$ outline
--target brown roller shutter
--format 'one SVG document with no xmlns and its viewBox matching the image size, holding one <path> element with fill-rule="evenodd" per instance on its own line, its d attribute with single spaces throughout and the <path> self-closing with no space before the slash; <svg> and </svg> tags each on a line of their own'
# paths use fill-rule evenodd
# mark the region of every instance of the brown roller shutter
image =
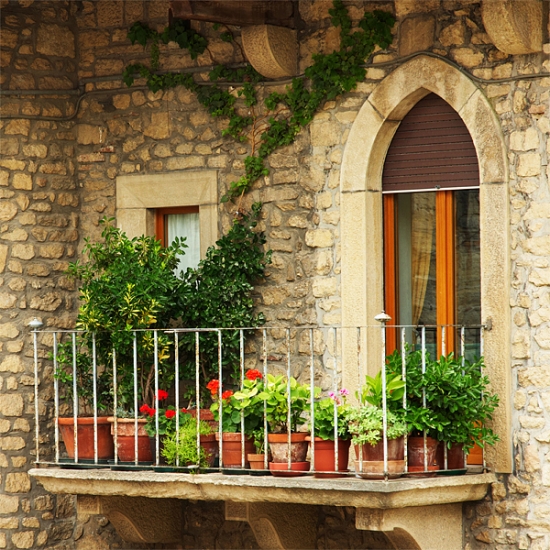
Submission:
<svg viewBox="0 0 550 550">
<path fill-rule="evenodd" d="M 383 192 L 388 193 L 459 188 L 479 188 L 479 173 L 476 152 L 469 132 L 459 115 L 448 103 L 435 94 L 429 94 L 415 105 L 402 121 L 392 141 L 386 157 L 383 174 Z"/>
</svg>

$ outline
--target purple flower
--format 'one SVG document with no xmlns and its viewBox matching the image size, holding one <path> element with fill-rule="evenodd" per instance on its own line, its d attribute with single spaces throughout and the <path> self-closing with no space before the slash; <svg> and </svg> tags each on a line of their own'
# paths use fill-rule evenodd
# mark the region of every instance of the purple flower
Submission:
<svg viewBox="0 0 550 550">
<path fill-rule="evenodd" d="M 348 390 L 344 388 L 343 387 L 340 391 L 340 395 L 343 396 L 348 396 L 349 394 L 349 390 Z"/>
</svg>

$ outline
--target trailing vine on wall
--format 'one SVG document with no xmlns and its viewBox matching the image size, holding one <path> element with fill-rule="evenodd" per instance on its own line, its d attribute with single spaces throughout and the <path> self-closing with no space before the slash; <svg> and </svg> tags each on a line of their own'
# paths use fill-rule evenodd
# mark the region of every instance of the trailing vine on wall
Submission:
<svg viewBox="0 0 550 550">
<path fill-rule="evenodd" d="M 236 97 L 218 84 L 211 85 L 199 84 L 190 73 L 156 73 L 159 67 L 159 43 L 175 42 L 183 49 L 187 49 L 194 60 L 208 49 L 207 41 L 184 21 L 175 21 L 160 34 L 138 21 L 131 28 L 128 35 L 133 44 L 137 42 L 145 47 L 150 43 L 151 67 L 142 64 L 131 64 L 125 69 L 123 77 L 126 84 L 131 87 L 136 73 L 146 79 L 147 86 L 154 92 L 181 85 L 196 94 L 198 100 L 213 117 L 225 116 L 230 122 L 222 134 L 231 136 L 240 141 L 249 141 L 251 149 L 244 162 L 246 172 L 238 180 L 231 183 L 228 191 L 222 198 L 222 203 L 241 196 L 249 190 L 255 181 L 269 173 L 265 163 L 266 158 L 279 147 L 293 143 L 299 131 L 309 123 L 324 103 L 354 89 L 358 83 L 365 78 L 366 69 L 362 66 L 377 46 L 385 50 L 392 42 L 391 29 L 396 20 L 389 12 L 377 11 L 364 13 L 356 29 L 352 29 L 352 23 L 347 10 L 341 0 L 333 0 L 333 8 L 329 10 L 333 25 L 340 27 L 340 48 L 329 54 L 316 54 L 312 56 L 313 64 L 306 69 L 303 78 L 294 78 L 284 93 L 273 92 L 264 100 L 265 114 L 259 114 L 256 107 L 258 103 L 255 85 L 263 79 L 251 66 L 235 69 L 219 65 L 208 75 L 212 82 L 225 81 L 242 83 L 237 95 L 243 98 L 247 111 L 245 115 L 238 113 L 236 106 Z M 220 36 L 223 41 L 231 41 L 233 37 L 227 28 Z"/>
</svg>

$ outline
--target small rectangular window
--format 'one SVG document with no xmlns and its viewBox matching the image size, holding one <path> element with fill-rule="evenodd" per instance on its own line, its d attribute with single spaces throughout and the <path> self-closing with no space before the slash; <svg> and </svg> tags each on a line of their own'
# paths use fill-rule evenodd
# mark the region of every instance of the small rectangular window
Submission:
<svg viewBox="0 0 550 550">
<path fill-rule="evenodd" d="M 189 206 L 183 207 L 156 209 L 156 235 L 163 245 L 167 246 L 173 242 L 176 237 L 185 238 L 185 243 L 187 247 L 184 255 L 179 256 L 180 262 L 178 268 L 178 272 L 182 271 L 184 272 L 189 268 L 196 268 L 200 260 L 200 239 L 199 206 Z"/>
</svg>

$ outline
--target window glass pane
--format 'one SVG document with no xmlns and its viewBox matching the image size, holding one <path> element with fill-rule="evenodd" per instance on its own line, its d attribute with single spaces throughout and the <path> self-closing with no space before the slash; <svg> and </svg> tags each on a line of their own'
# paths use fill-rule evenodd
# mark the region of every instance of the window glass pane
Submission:
<svg viewBox="0 0 550 550">
<path fill-rule="evenodd" d="M 437 321 L 436 298 L 436 284 L 435 193 L 428 192 L 397 195 L 398 298 L 399 325 L 435 325 Z M 429 351 L 436 343 L 436 330 L 430 327 L 426 329 L 426 337 Z M 414 340 L 414 335 L 408 334 L 406 340 Z"/>
<path fill-rule="evenodd" d="M 177 272 L 181 271 L 185 272 L 189 267 L 196 268 L 200 260 L 200 238 L 199 213 L 185 213 L 183 214 L 169 214 L 165 215 L 165 221 L 167 233 L 167 242 L 171 244 L 176 237 L 186 238 L 185 243 L 187 247 L 183 256 L 179 256 L 180 261 Z"/>
<path fill-rule="evenodd" d="M 474 190 L 455 191 L 455 241 L 456 245 L 455 254 L 456 286 L 457 324 L 466 326 L 481 325 L 480 255 L 479 210 L 479 192 Z M 470 358 L 475 355 L 479 356 L 479 341 L 480 329 L 467 332 L 465 339 L 467 343 L 466 355 Z"/>
</svg>

